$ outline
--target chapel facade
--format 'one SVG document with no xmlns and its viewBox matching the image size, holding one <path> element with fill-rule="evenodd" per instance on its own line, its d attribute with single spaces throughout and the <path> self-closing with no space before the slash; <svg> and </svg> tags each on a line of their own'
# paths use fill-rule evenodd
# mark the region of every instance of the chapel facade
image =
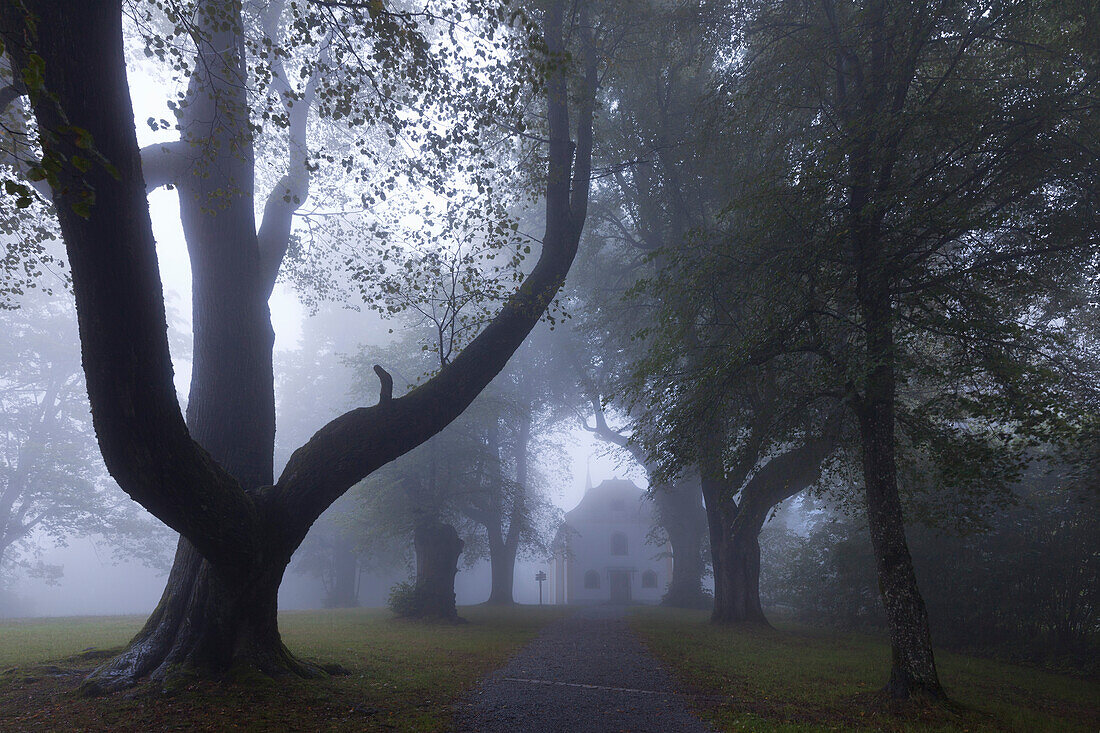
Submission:
<svg viewBox="0 0 1100 733">
<path fill-rule="evenodd" d="M 668 546 L 658 547 L 646 542 L 654 523 L 652 504 L 641 489 L 629 480 L 611 479 L 589 488 L 577 506 L 565 514 L 555 539 L 551 584 L 554 602 L 559 604 L 640 603 L 659 603 L 671 578 L 672 560 Z"/>
</svg>

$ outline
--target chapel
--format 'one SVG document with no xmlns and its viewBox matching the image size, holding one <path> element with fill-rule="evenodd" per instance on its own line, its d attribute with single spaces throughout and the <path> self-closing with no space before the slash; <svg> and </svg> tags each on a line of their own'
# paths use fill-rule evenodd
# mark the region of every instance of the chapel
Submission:
<svg viewBox="0 0 1100 733">
<path fill-rule="evenodd" d="M 554 602 L 559 604 L 638 603 L 656 604 L 661 600 L 671 576 L 672 560 L 669 545 L 656 546 L 646 541 L 654 525 L 653 506 L 639 487 L 629 480 L 611 478 L 592 488 L 590 481 L 581 502 L 566 514 L 555 538 L 551 584 Z"/>
</svg>

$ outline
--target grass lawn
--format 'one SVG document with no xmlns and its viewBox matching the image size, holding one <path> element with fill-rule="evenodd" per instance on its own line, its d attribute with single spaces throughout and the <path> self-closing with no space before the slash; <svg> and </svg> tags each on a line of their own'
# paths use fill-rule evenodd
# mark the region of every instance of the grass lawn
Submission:
<svg viewBox="0 0 1100 733">
<path fill-rule="evenodd" d="M 473 607 L 459 609 L 468 624 L 451 626 L 430 625 L 393 619 L 388 610 L 366 609 L 282 613 L 279 620 L 285 642 L 292 651 L 307 659 L 340 663 L 351 675 L 312 681 L 299 680 L 261 681 L 247 688 L 225 686 L 211 682 L 195 683 L 167 697 L 119 694 L 104 698 L 83 699 L 74 695 L 81 678 L 99 662 L 79 654 L 91 647 L 101 650 L 122 646 L 141 626 L 142 617 L 65 618 L 0 621 L 0 731 L 295 731 L 448 730 L 453 701 L 489 671 L 496 668 L 546 624 L 564 614 L 560 608 L 524 606 L 504 609 Z"/>
<path fill-rule="evenodd" d="M 742 631 L 709 626 L 706 613 L 650 608 L 635 610 L 630 624 L 657 657 L 665 662 L 690 692 L 700 693 L 691 699 L 698 713 L 722 731 L 928 730 L 957 731 L 1100 731 L 1100 683 L 963 655 L 937 651 L 937 666 L 952 703 L 947 710 L 893 705 L 885 708 L 874 692 L 885 684 L 891 652 L 884 640 L 860 634 L 837 634 L 782 627 L 775 631 Z"/>
</svg>

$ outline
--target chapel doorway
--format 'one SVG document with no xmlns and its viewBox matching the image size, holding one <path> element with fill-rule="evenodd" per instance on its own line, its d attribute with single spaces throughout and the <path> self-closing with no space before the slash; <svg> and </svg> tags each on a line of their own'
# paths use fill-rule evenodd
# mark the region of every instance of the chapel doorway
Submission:
<svg viewBox="0 0 1100 733">
<path fill-rule="evenodd" d="M 631 594 L 630 573 L 625 570 L 609 570 L 609 580 L 610 602 L 614 604 L 626 604 L 631 602 Z"/>
</svg>

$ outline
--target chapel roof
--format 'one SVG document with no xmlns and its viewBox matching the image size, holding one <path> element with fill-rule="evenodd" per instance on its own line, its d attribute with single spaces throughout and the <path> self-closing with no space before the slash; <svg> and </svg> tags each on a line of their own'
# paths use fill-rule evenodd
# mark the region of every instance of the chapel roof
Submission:
<svg viewBox="0 0 1100 733">
<path fill-rule="evenodd" d="M 631 481 L 626 479 L 609 479 L 588 490 L 576 507 L 565 513 L 565 521 L 572 525 L 595 521 L 630 521 L 648 524 L 652 522 L 652 503 L 646 500 L 644 491 Z"/>
</svg>

